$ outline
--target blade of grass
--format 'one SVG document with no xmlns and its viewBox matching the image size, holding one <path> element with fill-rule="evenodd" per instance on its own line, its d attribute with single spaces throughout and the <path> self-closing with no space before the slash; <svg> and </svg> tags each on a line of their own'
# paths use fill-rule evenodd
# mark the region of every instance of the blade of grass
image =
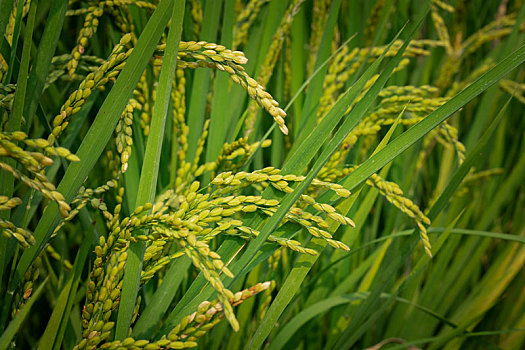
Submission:
<svg viewBox="0 0 525 350">
<path fill-rule="evenodd" d="M 459 328 L 455 333 L 457 335 L 461 335 L 465 337 L 478 337 L 496 335 L 505 334 L 515 332 L 525 332 L 525 328 L 507 329 L 491 331 L 485 331 L 462 333 L 466 331 Z M 401 345 L 388 348 L 394 350 L 398 350 L 405 349 L 409 346 L 413 345 L 417 345 L 430 343 L 434 343 L 441 340 L 445 338 L 445 336 L 435 336 L 437 337 L 432 337 L 420 339 L 412 341 L 405 342 Z"/>
<path fill-rule="evenodd" d="M 299 313 L 283 327 L 272 341 L 268 350 L 279 350 L 285 347 L 296 332 L 309 321 L 337 306 L 347 304 L 365 299 L 370 294 L 367 292 L 357 292 L 359 293 L 345 294 L 327 298 L 314 304 L 303 310 Z M 384 299 L 391 298 L 398 302 L 410 305 L 451 326 L 457 327 L 454 323 L 430 309 L 406 299 L 386 293 L 382 293 L 379 297 Z"/>
<path fill-rule="evenodd" d="M 521 153 L 520 157 L 512 168 L 512 170 L 507 178 L 499 187 L 497 192 L 494 196 L 486 209 L 486 213 L 477 224 L 475 228 L 479 229 L 486 230 L 494 219 L 502 206 L 510 199 L 523 183 L 523 175 L 525 172 L 525 153 Z"/>
<path fill-rule="evenodd" d="M 461 326 L 465 326 L 467 330 L 472 330 L 479 322 L 481 316 L 497 303 L 505 289 L 512 279 L 522 270 L 525 259 L 525 250 L 524 246 L 508 245 L 503 254 L 498 255 L 497 259 L 486 272 L 481 280 L 474 286 L 469 298 L 457 309 L 451 317 Z M 429 349 L 438 349 L 442 348 L 448 340 L 446 336 L 443 340 L 434 342 Z M 460 347 L 463 339 L 457 338 L 451 342 L 448 342 L 447 347 Z M 440 333 L 444 335 L 449 334 L 454 334 L 454 331 L 446 327 Z"/>
<path fill-rule="evenodd" d="M 306 37 L 306 9 L 302 6 L 299 11 L 295 16 L 291 26 L 291 32 L 290 36 L 291 42 L 291 62 L 295 62 L 291 66 L 291 74 L 290 81 L 291 94 L 296 95 L 298 99 L 298 103 L 294 105 L 293 114 L 294 119 L 293 120 L 294 125 L 300 125 L 300 119 L 302 106 L 304 103 L 304 96 L 300 90 L 301 86 L 305 80 L 305 63 L 306 53 L 305 46 L 307 38 Z"/>
<path fill-rule="evenodd" d="M 228 113 L 228 109 L 223 107 L 227 105 L 230 93 L 230 88 L 229 86 L 230 80 L 227 74 L 217 74 L 215 78 L 213 90 L 214 92 L 211 111 L 210 120 L 209 134 L 207 142 L 211 147 L 206 148 L 205 162 L 210 162 L 216 160 L 222 148 L 213 145 L 222 145 L 226 139 L 227 131 L 234 117 L 232 113 Z M 221 44 L 227 47 L 231 47 L 233 39 L 233 32 L 235 12 L 234 13 L 235 0 L 226 0 L 224 6 L 224 13 L 221 34 Z M 204 177 L 203 184 L 207 184 L 210 180 L 208 172 Z"/>
<path fill-rule="evenodd" d="M 37 289 L 30 299 L 25 303 L 15 317 L 9 324 L 5 331 L 4 331 L 0 337 L 0 350 L 8 349 L 11 345 L 12 340 L 18 331 L 22 324 L 29 314 L 34 303 L 39 298 L 45 287 L 49 278 L 46 278 Z"/>
<path fill-rule="evenodd" d="M 67 0 L 52 1 L 51 5 L 37 53 L 33 61 L 33 65 L 30 73 L 28 83 L 28 94 L 26 94 L 24 109 L 24 116 L 26 119 L 26 125 L 25 130 L 29 130 L 33 117 L 39 104 L 40 99 L 49 70 L 53 56 L 56 50 L 64 22 L 65 14 L 68 4 Z"/>
<path fill-rule="evenodd" d="M 383 315 L 385 310 L 391 306 L 395 299 L 390 298 L 385 301 L 380 301 L 380 296 L 383 291 L 391 289 L 394 283 L 395 273 L 411 253 L 416 245 L 417 241 L 417 237 L 411 236 L 406 243 L 395 249 L 393 245 L 389 249 L 381 267 L 368 296 L 363 302 L 358 305 L 352 315 L 351 321 L 343 331 L 331 338 L 325 348 L 351 348 L 360 337 L 377 322 L 378 319 Z"/>
<path fill-rule="evenodd" d="M 296 332 L 310 320 L 324 313 L 337 306 L 362 299 L 358 294 L 351 294 L 349 295 L 345 294 L 340 296 L 330 297 L 316 303 L 302 310 L 284 326 L 280 329 L 278 334 L 272 340 L 269 347 L 269 350 L 276 350 L 283 349 Z"/>
<path fill-rule="evenodd" d="M 177 56 L 179 44 L 181 37 L 185 0 L 176 0 L 174 4 L 170 28 L 167 39 L 166 48 L 162 64 L 150 128 L 150 132 L 147 143 L 135 206 L 135 208 L 153 202 L 156 192 L 159 165 L 165 129 L 165 124 L 171 96 L 172 84 L 175 75 Z M 115 330 L 115 339 L 125 339 L 128 334 L 139 288 L 144 253 L 146 248 L 145 242 L 132 242 L 129 249 L 124 274 L 121 298 Z"/>
</svg>

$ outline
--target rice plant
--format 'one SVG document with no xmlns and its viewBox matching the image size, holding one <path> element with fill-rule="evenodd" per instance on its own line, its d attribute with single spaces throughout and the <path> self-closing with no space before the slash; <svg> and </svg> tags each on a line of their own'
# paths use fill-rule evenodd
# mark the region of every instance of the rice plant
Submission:
<svg viewBox="0 0 525 350">
<path fill-rule="evenodd" d="M 522 349 L 525 343 L 525 214 L 525 108 L 525 3 L 521 0 L 335 1 L 317 0 L 0 0 L 0 269 L 0 349 L 178 349 L 198 347 L 204 349 Z"/>
</svg>

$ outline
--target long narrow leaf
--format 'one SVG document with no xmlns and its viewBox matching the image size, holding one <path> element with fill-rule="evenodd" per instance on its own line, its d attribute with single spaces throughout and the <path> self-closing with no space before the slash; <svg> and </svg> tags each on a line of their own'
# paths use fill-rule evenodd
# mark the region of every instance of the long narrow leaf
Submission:
<svg viewBox="0 0 525 350">
<path fill-rule="evenodd" d="M 162 65 L 150 129 L 139 185 L 135 207 L 153 202 L 156 192 L 158 173 L 166 120 L 172 87 L 172 83 L 175 73 L 178 49 L 182 31 L 182 24 L 185 4 L 185 0 L 179 0 L 174 3 L 171 25 L 167 40 L 166 49 Z M 143 258 L 146 246 L 144 242 L 135 242 L 130 244 L 125 270 L 121 298 L 115 332 L 115 339 L 124 339 L 128 334 L 139 287 Z"/>
</svg>

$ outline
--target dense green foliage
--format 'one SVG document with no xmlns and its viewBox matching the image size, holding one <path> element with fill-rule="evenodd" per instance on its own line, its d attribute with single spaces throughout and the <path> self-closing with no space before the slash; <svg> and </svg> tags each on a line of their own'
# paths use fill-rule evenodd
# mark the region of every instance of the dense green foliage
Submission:
<svg viewBox="0 0 525 350">
<path fill-rule="evenodd" d="M 0 0 L 0 348 L 79 349 L 116 348 L 289 349 L 410 348 L 521 349 L 525 344 L 525 121 L 523 117 L 525 100 L 525 2 L 518 0 L 394 0 L 357 1 L 351 0 Z"/>
</svg>

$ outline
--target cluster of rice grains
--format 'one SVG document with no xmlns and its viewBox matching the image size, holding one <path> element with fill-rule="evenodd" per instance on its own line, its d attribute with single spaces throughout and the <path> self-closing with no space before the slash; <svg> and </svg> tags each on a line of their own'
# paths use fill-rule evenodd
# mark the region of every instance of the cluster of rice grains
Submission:
<svg viewBox="0 0 525 350">
<path fill-rule="evenodd" d="M 232 51 L 226 48 L 222 45 L 201 41 L 197 42 L 190 41 L 179 43 L 179 58 L 176 65 L 181 68 L 193 68 L 206 67 L 227 72 L 230 76 L 232 81 L 240 85 L 247 91 L 249 95 L 259 106 L 263 108 L 272 116 L 279 127 L 284 134 L 288 134 L 288 130 L 283 119 L 287 114 L 279 107 L 279 103 L 266 91 L 262 85 L 248 75 L 242 66 L 243 64 L 247 63 L 247 59 L 241 51 Z M 165 45 L 160 45 L 157 50 L 161 52 L 165 49 Z M 154 64 L 160 65 L 161 59 Z"/>
<path fill-rule="evenodd" d="M 217 253 L 210 246 L 216 236 L 223 235 L 241 237 L 248 240 L 257 237 L 259 233 L 256 229 L 245 225 L 241 219 L 247 213 L 256 213 L 263 217 L 272 217 L 280 203 L 274 199 L 266 199 L 260 195 L 242 195 L 238 193 L 245 189 L 257 190 L 270 186 L 285 193 L 292 192 L 292 184 L 305 180 L 302 176 L 282 175 L 278 169 L 269 167 L 258 171 L 250 172 L 222 172 L 210 181 L 213 186 L 201 192 L 199 182 L 195 181 L 188 186 L 178 187 L 181 191 L 169 190 L 159 195 L 157 202 L 137 208 L 130 216 L 118 221 L 114 220 L 107 238 L 101 237 L 99 244 L 95 249 L 96 257 L 88 286 L 87 303 L 83 311 L 84 339 L 79 343 L 78 348 L 97 346 L 108 339 L 114 324 L 110 320 L 112 312 L 117 310 L 123 274 L 129 243 L 138 240 L 147 242 L 141 283 L 145 284 L 170 262 L 184 255 L 188 256 L 196 267 L 219 294 L 219 302 L 204 305 L 215 305 L 213 313 L 208 312 L 196 328 L 203 327 L 198 331 L 192 331 L 194 337 L 201 335 L 218 321 L 211 321 L 216 313 L 222 312 L 235 330 L 239 326 L 231 308 L 253 294 L 246 291 L 234 294 L 223 285 L 220 275 L 233 276 Z M 284 222 L 292 222 L 305 228 L 311 235 L 322 239 L 335 248 L 349 250 L 345 244 L 334 239 L 327 230 L 330 226 L 326 219 L 330 218 L 344 225 L 353 225 L 352 220 L 340 214 L 330 205 L 318 202 L 310 196 L 302 195 L 299 207 L 292 208 L 286 215 Z M 302 247 L 299 241 L 289 238 L 270 235 L 268 241 L 300 253 L 318 255 L 315 250 Z M 338 196 L 347 197 L 350 193 L 340 186 L 327 182 L 315 181 L 312 185 L 333 190 Z M 165 339 L 175 342 L 184 340 L 183 333 L 188 321 L 183 320 Z M 323 214 L 315 216 L 306 211 L 308 205 Z M 270 283 L 257 285 L 254 290 L 258 292 L 269 287 Z M 120 343 L 114 342 L 103 345 L 112 348 Z M 139 344 L 151 344 L 143 341 Z"/>
<path fill-rule="evenodd" d="M 4 132 L 0 132 L 0 156 L 7 157 L 12 161 L 0 161 L 0 169 L 11 174 L 14 178 L 30 188 L 34 191 L 40 192 L 45 198 L 58 204 L 60 213 L 64 218 L 69 215 L 70 207 L 65 201 L 64 197 L 60 192 L 56 191 L 55 185 L 49 181 L 42 171 L 53 163 L 51 156 L 57 156 L 62 157 L 70 161 L 79 161 L 78 157 L 65 148 L 61 147 L 53 147 L 51 143 L 44 139 L 28 139 L 26 134 L 20 131 L 10 133 Z M 10 221 L 0 218 L 0 226 L 2 229 L 2 234 L 8 237 L 14 237 L 23 248 L 36 243 L 31 233 L 25 228 L 16 226 Z M 17 197 L 10 198 L 6 196 L 0 196 L 0 210 L 10 210 L 21 204 L 22 200 Z M 37 151 L 31 151 L 21 148 L 17 143 L 22 142 L 26 147 L 35 149 Z M 25 173 L 17 169 L 16 163 L 20 164 L 25 170 Z"/>
</svg>

